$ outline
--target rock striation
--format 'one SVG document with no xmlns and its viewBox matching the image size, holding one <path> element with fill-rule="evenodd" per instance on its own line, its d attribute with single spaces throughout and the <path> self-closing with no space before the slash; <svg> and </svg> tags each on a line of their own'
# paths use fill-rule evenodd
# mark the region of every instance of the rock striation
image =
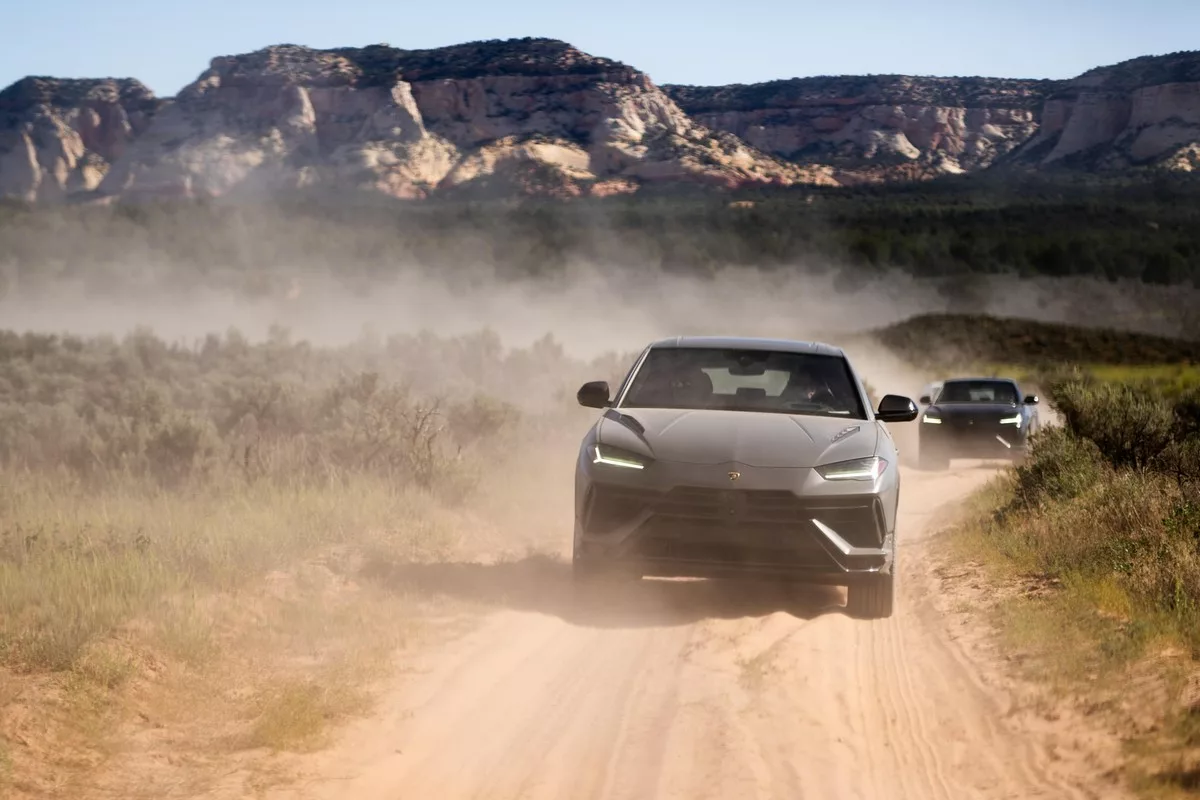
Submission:
<svg viewBox="0 0 1200 800">
<path fill-rule="evenodd" d="M 1165 56 L 1137 58 L 1111 66 L 1093 69 L 1059 87 L 1046 100 L 1039 129 L 1013 158 L 1016 162 L 1039 168 L 1068 168 L 1102 171 L 1154 166 L 1173 170 L 1194 171 L 1200 146 L 1200 52 L 1181 52 Z"/>
<path fill-rule="evenodd" d="M 790 161 L 834 165 L 849 173 L 864 168 L 892 167 L 898 175 L 959 173 L 984 168 L 1025 142 L 1037 131 L 1043 99 L 1057 86 L 1052 81 L 1012 80 L 980 78 L 923 78 L 903 76 L 875 76 L 867 77 L 820 77 L 718 87 L 664 86 L 665 90 L 685 111 L 702 124 L 737 135 L 752 145 Z"/>
<path fill-rule="evenodd" d="M 0 196 L 35 202 L 112 198 L 252 196 L 305 189 L 375 193 L 414 200 L 439 194 L 579 196 L 631 193 L 656 184 L 694 184 L 726 188 L 909 180 L 1005 168 L 1097 171 L 1145 168 L 1191 171 L 1200 167 L 1200 52 L 1147 57 L 1089 71 L 1070 81 L 890 76 L 817 77 L 718 87 L 660 86 L 630 65 L 588 54 L 556 39 L 526 38 L 411 51 L 380 45 L 322 50 L 286 44 L 219 58 L 175 97 L 161 100 L 133 79 L 67 80 L 30 76 L 0 91 Z"/>
<path fill-rule="evenodd" d="M 97 188 L 101 195 L 218 196 L 311 187 L 375 191 L 401 198 L 422 198 L 436 192 L 474 186 L 491 192 L 575 194 L 635 190 L 645 182 L 676 180 L 730 187 L 820 181 L 820 170 L 804 169 L 754 150 L 732 135 L 700 127 L 644 74 L 617 62 L 588 55 L 558 40 L 533 39 L 477 43 L 425 51 L 405 51 L 383 45 L 327 51 L 285 44 L 244 55 L 218 58 L 166 107 Z"/>
<path fill-rule="evenodd" d="M 162 103 L 145 86 L 133 79 L 68 80 L 29 76 L 0 91 L 0 196 L 32 201 L 59 201 L 70 193 L 91 191 L 98 187 L 114 163 L 123 157 L 134 142 L 149 128 Z"/>
</svg>

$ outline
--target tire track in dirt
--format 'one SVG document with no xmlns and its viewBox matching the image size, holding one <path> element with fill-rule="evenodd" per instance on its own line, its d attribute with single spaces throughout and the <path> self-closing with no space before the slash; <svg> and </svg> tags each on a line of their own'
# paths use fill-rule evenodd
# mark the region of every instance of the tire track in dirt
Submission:
<svg viewBox="0 0 1200 800">
<path fill-rule="evenodd" d="M 934 552 L 929 532 L 936 515 L 945 511 L 995 473 L 982 469 L 940 474 L 906 473 L 901 509 L 897 614 L 888 620 L 861 622 L 840 614 L 841 592 L 829 588 L 796 589 L 681 581 L 644 581 L 592 608 L 571 603 L 565 565 L 523 575 L 482 568 L 464 580 L 502 583 L 489 597 L 499 608 L 478 630 L 427 657 L 427 672 L 390 692 L 378 714 L 349 728 L 339 745 L 305 763 L 307 779 L 273 795 L 278 798 L 438 799 L 649 798 L 832 798 L 949 800 L 963 798 L 1088 798 L 1102 795 L 1085 787 L 1092 776 L 1053 761 L 1044 742 L 1006 713 L 1007 699 L 978 674 L 981 669 L 951 637 L 933 596 L 941 588 L 929 565 Z M 449 594 L 469 594 L 479 587 L 448 581 L 438 587 Z"/>
</svg>

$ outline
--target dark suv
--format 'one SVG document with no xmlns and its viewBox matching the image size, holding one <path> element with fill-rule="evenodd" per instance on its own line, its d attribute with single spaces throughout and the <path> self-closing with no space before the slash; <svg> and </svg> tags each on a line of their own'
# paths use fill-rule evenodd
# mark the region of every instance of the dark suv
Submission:
<svg viewBox="0 0 1200 800">
<path fill-rule="evenodd" d="M 940 470 L 947 469 L 952 458 L 1018 460 L 1024 455 L 1029 436 L 1039 428 L 1037 395 L 1023 395 L 1016 381 L 1005 378 L 954 378 L 943 381 L 935 390 L 937 394 L 921 396 L 920 403 L 926 407 L 920 417 L 919 436 L 919 456 L 922 469 Z"/>
</svg>

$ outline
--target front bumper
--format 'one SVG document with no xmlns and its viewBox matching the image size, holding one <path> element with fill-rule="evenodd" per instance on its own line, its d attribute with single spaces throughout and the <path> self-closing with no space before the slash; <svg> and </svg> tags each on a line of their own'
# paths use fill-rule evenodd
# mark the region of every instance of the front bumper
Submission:
<svg viewBox="0 0 1200 800">
<path fill-rule="evenodd" d="M 1027 433 L 1025 429 L 1010 424 L 1005 425 L 989 422 L 973 422 L 945 420 L 940 426 L 922 422 L 919 437 L 919 445 L 922 450 L 932 450 L 951 457 L 984 459 L 1011 458 L 1021 455 L 1026 451 Z"/>
<path fill-rule="evenodd" d="M 885 498 L 875 493 L 806 497 L 786 489 L 732 489 L 709 486 L 675 486 L 665 490 L 601 483 L 588 486 L 576 520 L 575 559 L 625 566 L 643 575 L 663 577 L 733 577 L 753 574 L 822 583 L 847 584 L 859 578 L 892 571 L 895 538 L 888 529 Z"/>
</svg>

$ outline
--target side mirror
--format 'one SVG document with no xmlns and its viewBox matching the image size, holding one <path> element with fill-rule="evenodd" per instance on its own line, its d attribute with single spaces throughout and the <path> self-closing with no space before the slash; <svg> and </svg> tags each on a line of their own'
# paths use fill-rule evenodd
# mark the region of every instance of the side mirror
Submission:
<svg viewBox="0 0 1200 800">
<path fill-rule="evenodd" d="M 610 389 L 607 381 L 593 381 L 584 384 L 577 392 L 577 401 L 582 406 L 592 408 L 606 408 L 610 402 Z"/>
<path fill-rule="evenodd" d="M 930 405 L 932 401 L 931 395 L 921 395 L 918 402 L 922 405 Z"/>
<path fill-rule="evenodd" d="M 1024 404 L 1029 405 L 1036 405 L 1039 403 L 1039 399 L 1037 395 L 1031 395 L 1033 394 L 1024 396 Z"/>
<path fill-rule="evenodd" d="M 917 406 L 907 397 L 888 394 L 881 399 L 876 415 L 877 419 L 886 422 L 906 422 L 914 420 L 920 414 Z"/>
</svg>

